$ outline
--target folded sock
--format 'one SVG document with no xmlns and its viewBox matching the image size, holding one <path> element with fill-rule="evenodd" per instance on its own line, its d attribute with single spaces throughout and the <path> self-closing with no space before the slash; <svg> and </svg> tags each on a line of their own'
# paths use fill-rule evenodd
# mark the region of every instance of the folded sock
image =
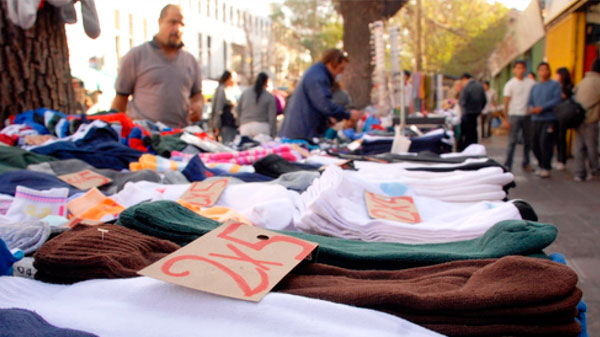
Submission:
<svg viewBox="0 0 600 337">
<path fill-rule="evenodd" d="M 76 11 L 74 6 L 74 2 L 69 3 L 71 4 L 66 4 L 60 7 L 60 9 L 59 14 L 61 19 L 64 23 L 73 24 L 77 22 L 77 16 Z"/>
<path fill-rule="evenodd" d="M 31 189 L 42 190 L 47 190 L 53 188 L 67 188 L 70 196 L 71 196 L 77 193 L 81 193 L 84 191 L 77 189 L 57 178 L 56 176 L 44 173 L 25 170 L 14 170 L 16 171 L 11 171 L 0 174 L 0 194 L 6 194 L 14 196 L 15 195 L 17 186 L 24 186 Z"/>
<path fill-rule="evenodd" d="M 299 192 L 304 192 L 313 182 L 316 179 L 321 175 L 317 172 L 309 171 L 299 171 L 293 172 L 285 173 L 281 175 L 276 179 L 268 183 L 273 183 L 278 184 L 288 189 L 293 190 Z"/>
<path fill-rule="evenodd" d="M 406 184 L 391 180 L 368 180 L 352 172 L 344 171 L 336 166 L 329 166 L 323 173 L 302 195 L 300 215 L 294 222 L 296 228 L 305 232 L 333 236 L 348 239 L 368 241 L 395 242 L 410 244 L 450 242 L 467 240 L 479 237 L 488 229 L 496 223 L 505 220 L 518 220 L 522 219 L 518 210 L 513 204 L 499 201 L 460 202 L 450 202 L 427 196 L 421 196 L 420 192 Z M 368 214 L 365 199 L 365 192 L 387 197 L 410 197 L 413 201 L 419 217 L 412 223 L 373 218 Z"/>
<path fill-rule="evenodd" d="M 24 221 L 11 224 L 0 224 L 0 239 L 4 240 L 9 249 L 20 249 L 26 254 L 32 253 L 39 249 L 46 241 L 49 237 L 51 232 L 50 226 L 44 221 Z"/>
<path fill-rule="evenodd" d="M 0 276 L 8 275 L 12 275 L 13 273 L 12 265 L 16 262 L 23 258 L 24 255 L 22 251 L 18 251 L 14 254 L 8 248 L 5 242 L 0 238 Z"/>
<path fill-rule="evenodd" d="M 16 337 L 20 336 L 41 337 L 93 337 L 97 335 L 81 331 L 63 328 L 59 328 L 50 324 L 39 315 L 36 313 L 28 310 L 12 308 L 14 309 L 0 309 L 0 329 L 3 337 Z"/>
<path fill-rule="evenodd" d="M 301 171 L 317 171 L 316 167 L 309 165 L 297 163 L 293 163 L 276 154 L 270 154 L 257 161 L 253 164 L 256 172 L 273 178 L 277 178 L 286 173 Z"/>
<path fill-rule="evenodd" d="M 81 4 L 81 8 L 83 24 L 85 33 L 89 37 L 93 39 L 97 38 L 100 34 L 101 31 L 99 21 L 98 15 L 96 9 L 94 0 L 80 0 Z"/>
<path fill-rule="evenodd" d="M 160 240 L 120 226 L 110 225 L 89 226 L 79 225 L 46 242 L 34 255 L 34 266 L 37 270 L 36 279 L 52 283 L 71 283 L 94 278 L 120 278 L 137 276 L 137 271 L 151 264 L 179 248 L 177 244 L 164 240 Z"/>
<path fill-rule="evenodd" d="M 49 215 L 66 216 L 66 203 L 69 190 L 66 188 L 54 188 L 47 190 L 40 191 L 17 185 L 14 199 L 6 214 L 7 217 L 16 222 L 30 220 L 38 220 Z"/>
<path fill-rule="evenodd" d="M 147 181 L 156 182 L 160 182 L 161 178 L 157 172 L 146 169 L 141 169 L 134 172 L 128 172 L 109 169 L 98 169 L 79 159 L 67 159 L 63 160 L 59 160 L 48 163 L 33 164 L 26 167 L 29 170 L 46 173 L 58 176 L 87 170 L 91 170 L 112 180 L 110 183 L 97 187 L 106 194 L 111 194 L 116 193 L 122 189 L 127 182 Z"/>
<path fill-rule="evenodd" d="M 83 195 L 68 202 L 67 206 L 70 212 L 76 217 L 83 219 L 99 221 L 109 221 L 117 218 L 118 216 L 125 208 L 114 200 L 105 196 L 96 188 L 92 188 Z"/>
<path fill-rule="evenodd" d="M 413 245 L 393 243 L 370 243 L 281 230 L 284 234 L 319 243 L 316 262 L 352 269 L 398 269 L 429 265 L 458 260 L 492 258 L 497 258 L 509 255 L 523 255 L 536 254 L 551 244 L 557 236 L 557 229 L 554 225 L 518 220 L 500 222 L 493 226 L 481 237 L 471 240 L 446 243 Z M 218 227 L 220 223 L 205 218 L 172 201 L 156 201 L 132 206 L 121 213 L 117 224 L 163 239 L 171 240 L 183 245 Z"/>
</svg>

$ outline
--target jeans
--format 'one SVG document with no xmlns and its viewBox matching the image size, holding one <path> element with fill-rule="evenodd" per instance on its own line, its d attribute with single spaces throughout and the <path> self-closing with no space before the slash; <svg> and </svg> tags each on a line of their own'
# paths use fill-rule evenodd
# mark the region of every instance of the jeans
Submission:
<svg viewBox="0 0 600 337">
<path fill-rule="evenodd" d="M 566 164 L 567 158 L 567 142 L 566 138 L 567 134 L 567 130 L 566 126 L 559 122 L 558 124 L 557 143 L 557 161 L 561 163 Z"/>
<path fill-rule="evenodd" d="M 519 141 L 520 132 L 522 133 L 523 147 L 523 159 L 522 166 L 528 166 L 530 161 L 531 141 L 531 116 L 509 116 L 510 127 L 509 138 L 509 143 L 506 158 L 505 165 L 508 169 L 512 169 L 512 167 L 515 149 Z"/>
<path fill-rule="evenodd" d="M 463 150 L 470 145 L 478 142 L 477 126 L 477 122 L 479 114 L 467 114 L 462 116 L 461 121 L 461 136 L 458 143 L 458 150 L 459 152 Z"/>
<path fill-rule="evenodd" d="M 480 123 L 481 139 L 486 138 L 491 136 L 491 126 L 492 114 L 490 113 L 482 113 L 480 116 Z"/>
<path fill-rule="evenodd" d="M 533 121 L 533 151 L 539 163 L 539 168 L 550 171 L 553 154 L 558 132 L 558 121 Z"/>
<path fill-rule="evenodd" d="M 232 142 L 235 138 L 237 132 L 236 128 L 228 126 L 222 126 L 221 130 L 220 131 L 221 142 L 225 144 L 228 143 Z"/>
<path fill-rule="evenodd" d="M 599 128 L 597 121 L 596 123 L 583 123 L 576 129 L 575 138 L 575 175 L 581 178 L 585 178 L 587 174 L 586 159 L 589 163 L 590 173 L 592 175 L 596 175 L 600 174 L 599 170 L 598 155 L 598 150 L 597 146 L 598 142 Z"/>
</svg>

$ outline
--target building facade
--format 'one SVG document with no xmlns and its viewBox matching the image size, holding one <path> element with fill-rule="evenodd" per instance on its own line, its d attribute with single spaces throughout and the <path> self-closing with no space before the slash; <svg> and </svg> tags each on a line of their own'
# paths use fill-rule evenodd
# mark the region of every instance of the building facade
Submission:
<svg viewBox="0 0 600 337">
<path fill-rule="evenodd" d="M 492 68 L 492 84 L 501 97 L 504 85 L 512 76 L 512 66 L 516 60 L 525 60 L 529 71 L 533 73 L 540 62 L 545 61 L 549 63 L 553 71 L 561 67 L 566 67 L 571 73 L 574 83 L 577 84 L 589 70 L 594 59 L 600 56 L 600 2 L 592 0 L 531 0 L 539 2 L 539 16 L 543 20 L 544 34 L 533 45 L 522 52 L 515 53 L 506 58 L 505 64 L 500 67 Z M 509 35 L 502 44 L 511 43 Z"/>
<path fill-rule="evenodd" d="M 195 55 L 200 65 L 204 79 L 218 79 L 225 69 L 238 72 L 240 83 L 245 84 L 261 71 L 269 71 L 272 67 L 272 40 L 271 23 L 268 17 L 252 8 L 252 1 L 230 0 L 180 0 L 171 2 L 181 6 L 185 17 L 183 40 L 186 50 Z M 87 91 L 99 90 L 103 91 L 100 108 L 108 109 L 114 93 L 114 82 L 117 77 L 120 59 L 132 48 L 152 39 L 158 30 L 158 19 L 161 8 L 168 2 L 159 0 L 131 1 L 104 0 L 96 2 L 100 22 L 101 34 L 95 41 L 86 37 L 81 21 L 73 25 L 67 25 L 67 36 L 70 53 L 70 62 L 73 76 L 84 79 Z"/>
</svg>

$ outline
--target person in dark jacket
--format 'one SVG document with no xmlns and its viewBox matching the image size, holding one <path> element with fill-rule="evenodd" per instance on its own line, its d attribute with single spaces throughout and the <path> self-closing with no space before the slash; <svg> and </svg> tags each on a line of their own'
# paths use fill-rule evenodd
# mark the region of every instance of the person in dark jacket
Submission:
<svg viewBox="0 0 600 337">
<path fill-rule="evenodd" d="M 567 128 L 564 124 L 559 121 L 558 123 L 557 144 L 557 161 L 554 166 L 555 169 L 562 171 L 566 170 L 567 152 Z M 556 81 L 561 85 L 562 91 L 561 97 L 562 101 L 571 99 L 573 92 L 574 87 L 569 70 L 565 67 L 562 67 L 556 70 Z"/>
<path fill-rule="evenodd" d="M 235 116 L 233 115 L 234 99 L 227 97 L 226 90 L 234 85 L 233 74 L 226 70 L 222 75 L 219 81 L 219 84 L 212 99 L 212 113 L 210 123 L 215 137 L 220 137 L 223 143 L 228 143 L 233 141 L 237 132 Z"/>
<path fill-rule="evenodd" d="M 337 75 L 342 74 L 348 61 L 347 54 L 339 49 L 331 49 L 324 54 L 321 60 L 307 70 L 298 84 L 286 109 L 284 120 L 278 136 L 295 139 L 307 139 L 323 136 L 329 126 L 330 119 L 340 120 L 344 119 L 353 122 L 358 121 L 362 115 L 362 111 L 358 110 L 347 111 L 344 107 L 333 103 L 331 89 Z"/>
<path fill-rule="evenodd" d="M 461 79 L 463 86 L 459 99 L 459 104 L 462 112 L 461 121 L 461 137 L 458 142 L 458 151 L 463 151 L 467 146 L 478 142 L 477 127 L 477 121 L 479 116 L 486 105 L 487 101 L 485 90 L 481 83 L 472 79 L 471 75 L 467 73 L 462 75 Z"/>
<path fill-rule="evenodd" d="M 562 90 L 561 85 L 550 78 L 551 74 L 550 66 L 547 62 L 543 62 L 538 65 L 537 71 L 540 81 L 533 86 L 531 92 L 528 105 L 531 116 L 533 128 L 533 152 L 539 163 L 539 168 L 535 173 L 543 178 L 550 178 L 551 164 L 558 131 L 558 121 L 553 111 L 555 106 L 560 103 Z"/>
</svg>

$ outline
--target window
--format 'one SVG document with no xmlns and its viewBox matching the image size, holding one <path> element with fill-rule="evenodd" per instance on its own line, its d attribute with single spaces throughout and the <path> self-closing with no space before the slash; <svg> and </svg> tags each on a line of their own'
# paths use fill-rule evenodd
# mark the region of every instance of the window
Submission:
<svg viewBox="0 0 600 337">
<path fill-rule="evenodd" d="M 234 24 L 234 10 L 232 6 L 230 8 L 230 22 L 233 26 Z"/>
<path fill-rule="evenodd" d="M 200 14 L 202 11 L 202 1 L 200 0 L 198 0 L 198 13 Z"/>
<path fill-rule="evenodd" d="M 115 37 L 115 41 L 116 51 L 117 59 L 119 60 L 121 59 L 120 44 L 120 36 L 118 35 L 116 36 Z"/>
<path fill-rule="evenodd" d="M 206 13 L 207 17 L 210 17 L 210 4 L 211 0 L 207 0 L 206 3 L 207 7 L 206 5 Z"/>
<path fill-rule="evenodd" d="M 207 75 L 210 79 L 212 72 L 212 55 L 211 51 L 212 47 L 212 40 L 211 36 L 207 36 Z"/>
<path fill-rule="evenodd" d="M 218 0 L 215 0 L 215 10 L 214 14 L 215 20 L 218 20 Z"/>
<path fill-rule="evenodd" d="M 223 41 L 223 55 L 224 65 L 224 69 L 227 69 L 227 45 L 226 41 Z"/>
<path fill-rule="evenodd" d="M 222 18 L 223 22 L 226 22 L 227 12 L 226 4 L 224 2 L 223 5 Z"/>
<path fill-rule="evenodd" d="M 143 27 L 144 41 L 148 41 L 148 37 L 147 24 L 147 18 L 144 18 L 143 21 Z"/>
<path fill-rule="evenodd" d="M 242 20 L 240 11 L 238 8 L 237 13 L 237 25 L 241 27 Z"/>
<path fill-rule="evenodd" d="M 128 18 L 129 20 L 129 47 L 132 48 L 133 48 L 134 42 L 133 35 L 134 35 L 133 16 L 132 14 L 129 14 Z"/>
<path fill-rule="evenodd" d="M 203 52 L 203 38 L 202 33 L 198 33 L 198 58 L 199 62 L 202 62 Z"/>
<path fill-rule="evenodd" d="M 116 30 L 120 30 L 120 19 L 119 10 L 115 10 L 115 28 Z"/>
</svg>

